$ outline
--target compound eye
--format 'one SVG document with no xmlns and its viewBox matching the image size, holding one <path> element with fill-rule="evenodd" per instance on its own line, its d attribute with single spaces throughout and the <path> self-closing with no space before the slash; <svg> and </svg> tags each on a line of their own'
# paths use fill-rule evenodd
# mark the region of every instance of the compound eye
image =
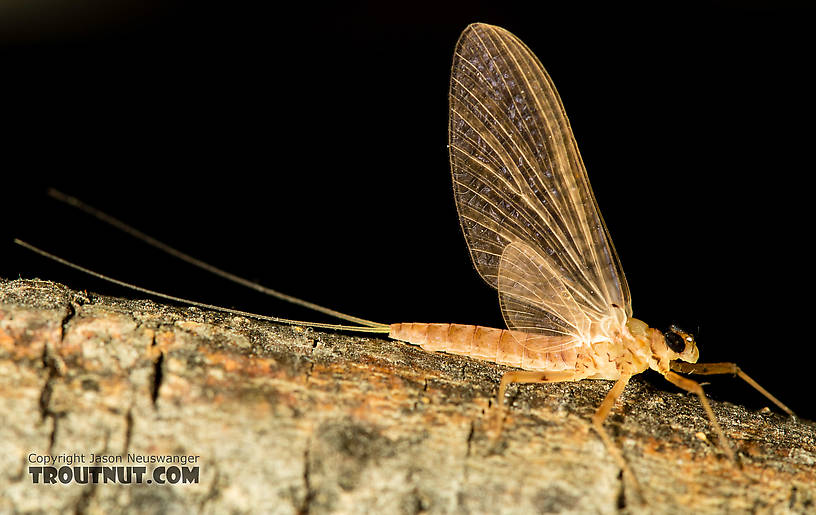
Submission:
<svg viewBox="0 0 816 515">
<path fill-rule="evenodd" d="M 677 353 L 682 353 L 685 349 L 685 343 L 683 338 L 677 334 L 673 332 L 667 332 L 663 334 L 667 344 L 671 350 Z"/>
</svg>

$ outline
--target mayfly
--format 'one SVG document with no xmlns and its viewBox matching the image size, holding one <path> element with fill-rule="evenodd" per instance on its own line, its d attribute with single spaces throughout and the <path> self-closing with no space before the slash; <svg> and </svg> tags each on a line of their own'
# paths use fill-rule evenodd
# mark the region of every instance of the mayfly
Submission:
<svg viewBox="0 0 816 515">
<path fill-rule="evenodd" d="M 616 381 L 592 419 L 593 426 L 613 456 L 627 470 L 626 462 L 603 428 L 603 422 L 632 376 L 653 368 L 674 385 L 697 395 L 725 454 L 735 457 L 699 383 L 679 374 L 737 374 L 791 416 L 795 414 L 732 363 L 698 363 L 698 349 L 693 336 L 674 326 L 662 332 L 633 317 L 630 293 L 619 259 L 600 213 L 562 103 L 551 80 L 538 59 L 517 37 L 500 27 L 474 23 L 465 29 L 456 45 L 450 85 L 449 151 L 455 201 L 462 229 L 476 270 L 489 285 L 498 290 L 501 310 L 507 329 L 447 323 L 400 323 L 386 325 L 324 308 L 264 287 L 211 266 L 158 241 L 72 197 L 53 191 L 51 195 L 190 263 L 257 290 L 356 324 L 352 326 L 295 323 L 378 333 L 434 351 L 464 355 L 517 368 L 503 375 L 498 394 L 500 407 L 509 383 L 541 383 L 599 379 Z M 65 261 L 18 241 L 24 246 L 75 267 Z M 139 289 L 172 300 L 190 301 Z M 277 321 L 294 322 L 272 317 L 260 317 Z"/>
</svg>

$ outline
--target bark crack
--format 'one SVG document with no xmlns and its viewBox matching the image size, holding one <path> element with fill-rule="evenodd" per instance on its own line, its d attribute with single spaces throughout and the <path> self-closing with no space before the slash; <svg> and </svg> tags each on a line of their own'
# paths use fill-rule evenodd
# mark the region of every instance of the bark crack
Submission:
<svg viewBox="0 0 816 515">
<path fill-rule="evenodd" d="M 74 507 L 74 511 L 75 515 L 81 515 L 90 511 L 96 511 L 88 509 L 97 489 L 98 483 L 89 480 L 87 487 L 83 489 Z M 100 455 L 105 455 L 108 451 L 110 439 L 110 435 L 109 432 L 106 436 L 104 448 L 100 453 Z"/>
<path fill-rule="evenodd" d="M 125 430 L 125 439 L 123 447 L 123 454 L 127 454 L 129 450 L 130 445 L 133 433 L 134 420 L 132 412 L 132 405 L 128 410 L 125 416 L 125 421 L 126 425 Z"/>
<path fill-rule="evenodd" d="M 617 499 L 617 510 L 620 512 L 624 512 L 627 506 L 626 493 L 625 480 L 622 469 L 619 478 L 620 486 Z"/>
<path fill-rule="evenodd" d="M 65 336 L 67 331 L 68 324 L 72 321 L 73 318 L 77 316 L 77 307 L 82 306 L 79 303 L 69 302 L 67 306 L 67 312 L 61 321 L 61 342 L 65 340 Z"/>
<path fill-rule="evenodd" d="M 311 503 L 315 496 L 315 493 L 312 487 L 310 476 L 311 471 L 310 466 L 310 444 L 308 441 L 304 452 L 303 483 L 305 492 L 303 500 L 297 512 L 300 515 L 306 515 L 310 513 Z"/>
<path fill-rule="evenodd" d="M 50 419 L 52 423 L 52 427 L 49 436 L 49 441 L 48 448 L 50 453 L 56 441 L 58 428 L 58 419 L 66 414 L 63 412 L 57 412 L 51 408 L 51 399 L 53 394 L 56 381 L 62 376 L 64 365 L 50 345 L 47 342 L 43 350 L 42 361 L 43 366 L 47 371 L 47 376 L 40 393 L 38 404 L 42 423 L 46 423 Z"/>
<path fill-rule="evenodd" d="M 220 485 L 221 477 L 218 469 L 215 470 L 214 478 L 206 494 L 199 505 L 199 512 L 203 512 L 206 505 L 211 501 L 217 498 L 220 494 Z"/>
<path fill-rule="evenodd" d="M 159 353 L 153 364 L 153 378 L 151 388 L 151 400 L 154 406 L 156 406 L 163 380 L 164 370 L 163 372 L 163 367 L 165 356 L 163 349 Z M 157 344 L 156 339 L 154 334 L 151 346 L 156 348 Z"/>
<path fill-rule="evenodd" d="M 81 515 L 88 512 L 88 509 L 97 489 L 97 484 L 91 481 L 87 488 L 84 489 L 78 498 L 74 508 L 74 513 L 77 515 Z"/>
<path fill-rule="evenodd" d="M 466 441 L 467 448 L 466 452 L 466 456 L 471 456 L 472 450 L 472 445 L 475 433 L 475 422 L 471 421 L 468 435 Z"/>
</svg>

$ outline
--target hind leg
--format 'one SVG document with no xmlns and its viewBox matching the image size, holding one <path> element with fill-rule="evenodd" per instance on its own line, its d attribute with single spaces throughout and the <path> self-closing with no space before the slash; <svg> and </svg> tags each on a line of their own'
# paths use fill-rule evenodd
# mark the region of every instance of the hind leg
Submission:
<svg viewBox="0 0 816 515">
<path fill-rule="evenodd" d="M 515 370 L 514 371 L 506 372 L 502 377 L 499 388 L 497 400 L 494 410 L 491 423 L 492 431 L 495 435 L 493 439 L 497 440 L 501 434 L 503 428 L 504 414 L 504 398 L 506 391 L 508 385 L 512 383 L 546 383 L 576 381 L 585 377 L 585 374 L 581 374 L 574 371 L 559 371 L 547 372 Z"/>
<path fill-rule="evenodd" d="M 546 383 L 576 381 L 583 379 L 587 374 L 570 371 L 539 372 L 519 370 L 507 372 L 502 376 L 499 389 L 497 403 L 499 406 L 503 406 L 505 392 L 508 385 L 512 383 Z"/>
</svg>

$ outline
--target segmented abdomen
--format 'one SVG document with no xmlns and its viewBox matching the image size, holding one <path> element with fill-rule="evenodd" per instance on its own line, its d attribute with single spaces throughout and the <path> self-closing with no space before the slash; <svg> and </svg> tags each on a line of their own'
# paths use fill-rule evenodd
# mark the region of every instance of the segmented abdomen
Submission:
<svg viewBox="0 0 816 515">
<path fill-rule="evenodd" d="M 437 323 L 397 323 L 390 326 L 389 337 L 422 347 L 425 351 L 437 351 L 467 356 L 533 371 L 554 371 L 575 369 L 579 356 L 576 348 L 538 352 L 519 344 L 529 338 L 541 341 L 543 337 L 539 335 L 527 335 L 526 333 L 472 325 Z"/>
</svg>

